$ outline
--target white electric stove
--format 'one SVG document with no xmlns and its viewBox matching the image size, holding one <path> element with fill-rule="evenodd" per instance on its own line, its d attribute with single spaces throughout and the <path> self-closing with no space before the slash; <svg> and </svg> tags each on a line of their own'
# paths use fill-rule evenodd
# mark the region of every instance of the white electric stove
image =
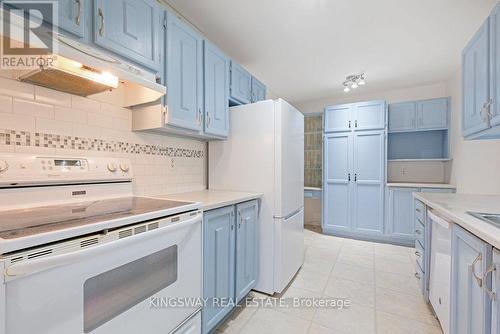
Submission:
<svg viewBox="0 0 500 334">
<path fill-rule="evenodd" d="M 0 154 L 0 270 L 4 273 L 0 277 L 0 334 L 45 333 L 170 333 L 179 328 L 195 333 L 200 332 L 199 305 L 187 305 L 183 307 L 159 307 L 158 301 L 192 298 L 201 298 L 202 276 L 201 204 L 132 196 L 133 173 L 128 159 L 108 158 L 45 156 L 16 154 Z"/>
</svg>

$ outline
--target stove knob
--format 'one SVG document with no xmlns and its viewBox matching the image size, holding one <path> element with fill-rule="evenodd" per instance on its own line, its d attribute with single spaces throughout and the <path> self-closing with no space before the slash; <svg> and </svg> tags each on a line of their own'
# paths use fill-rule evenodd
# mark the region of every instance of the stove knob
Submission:
<svg viewBox="0 0 500 334">
<path fill-rule="evenodd" d="M 129 172 L 130 169 L 128 165 L 124 163 L 120 163 L 120 169 L 124 172 L 126 173 Z"/>
<path fill-rule="evenodd" d="M 113 163 L 108 163 L 107 167 L 110 172 L 116 172 L 117 170 L 117 168 L 115 164 Z"/>
<path fill-rule="evenodd" d="M 8 168 L 9 166 L 6 161 L 2 160 L 0 160 L 0 173 L 5 172 Z"/>
</svg>

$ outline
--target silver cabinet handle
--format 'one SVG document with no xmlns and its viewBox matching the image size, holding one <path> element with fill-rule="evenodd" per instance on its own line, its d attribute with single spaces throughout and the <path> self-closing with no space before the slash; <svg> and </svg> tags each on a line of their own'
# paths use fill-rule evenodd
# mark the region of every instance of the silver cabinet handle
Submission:
<svg viewBox="0 0 500 334">
<path fill-rule="evenodd" d="M 358 126 L 358 122 L 359 121 L 355 120 L 355 128 L 359 127 Z"/>
<path fill-rule="evenodd" d="M 76 3 L 78 7 L 77 8 L 77 15 L 75 19 L 75 23 L 78 25 L 80 25 L 81 19 L 82 6 L 81 1 L 83 0 L 75 0 L 75 4 Z"/>
<path fill-rule="evenodd" d="M 103 12 L 101 8 L 99 8 L 98 11 L 98 15 L 100 18 L 99 35 L 102 36 L 103 36 L 104 30 L 104 17 Z"/>
<path fill-rule="evenodd" d="M 421 212 L 421 209 L 420 208 L 416 208 L 417 213 L 418 212 Z"/>
<path fill-rule="evenodd" d="M 421 235 L 422 233 L 420 230 L 416 229 L 415 232 L 416 234 Z"/>
<path fill-rule="evenodd" d="M 482 260 L 482 253 L 479 253 L 477 257 L 475 259 L 471 265 L 471 269 L 473 277 L 475 278 L 479 287 L 481 287 L 483 286 L 483 282 L 482 278 L 478 277 L 475 271 L 475 266 L 477 262 Z"/>
<path fill-rule="evenodd" d="M 351 120 L 349 120 L 348 123 L 348 128 L 351 128 Z"/>
<path fill-rule="evenodd" d="M 420 280 L 421 278 L 419 273 L 416 273 L 414 274 L 416 278 Z"/>
<path fill-rule="evenodd" d="M 495 264 L 492 264 L 484 274 L 483 276 L 483 280 L 486 280 L 488 275 L 491 273 L 492 275 L 492 279 L 494 279 L 493 273 L 496 272 L 496 268 Z M 496 293 L 491 290 L 488 289 L 486 285 L 485 284 L 484 288 L 489 297 L 491 301 L 495 301 L 496 299 Z"/>
<path fill-rule="evenodd" d="M 415 251 L 415 255 L 418 257 L 421 257 L 421 253 L 417 251 Z"/>
<path fill-rule="evenodd" d="M 207 127 L 209 126 L 211 122 L 211 118 L 210 113 L 207 112 L 206 114 L 207 122 Z"/>
</svg>

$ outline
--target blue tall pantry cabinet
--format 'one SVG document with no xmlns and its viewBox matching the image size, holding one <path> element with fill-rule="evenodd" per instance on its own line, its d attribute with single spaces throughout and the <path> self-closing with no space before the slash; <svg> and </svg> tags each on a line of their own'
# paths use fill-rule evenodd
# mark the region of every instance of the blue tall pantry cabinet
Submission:
<svg viewBox="0 0 500 334">
<path fill-rule="evenodd" d="M 324 116 L 324 165 L 323 228 L 324 232 L 339 235 L 379 239 L 383 237 L 384 229 L 384 191 L 386 175 L 385 167 L 386 151 L 386 101 L 371 101 L 359 103 L 327 107 Z"/>
</svg>

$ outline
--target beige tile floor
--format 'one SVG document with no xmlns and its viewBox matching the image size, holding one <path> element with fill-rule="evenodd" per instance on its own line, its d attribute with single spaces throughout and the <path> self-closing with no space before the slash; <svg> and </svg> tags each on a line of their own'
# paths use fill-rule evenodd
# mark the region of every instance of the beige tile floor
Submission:
<svg viewBox="0 0 500 334">
<path fill-rule="evenodd" d="M 441 334 L 442 332 L 437 321 L 419 293 L 418 285 L 413 273 L 414 249 L 410 248 L 332 237 L 305 230 L 305 261 L 301 270 L 281 297 L 286 298 L 298 297 L 311 298 L 345 298 L 351 300 L 351 307 L 342 310 L 329 308 L 284 308 L 263 306 L 239 308 L 217 329 L 217 333 L 300 334 L 358 334 Z M 255 298 L 271 298 L 257 293 L 252 293 Z"/>
</svg>

